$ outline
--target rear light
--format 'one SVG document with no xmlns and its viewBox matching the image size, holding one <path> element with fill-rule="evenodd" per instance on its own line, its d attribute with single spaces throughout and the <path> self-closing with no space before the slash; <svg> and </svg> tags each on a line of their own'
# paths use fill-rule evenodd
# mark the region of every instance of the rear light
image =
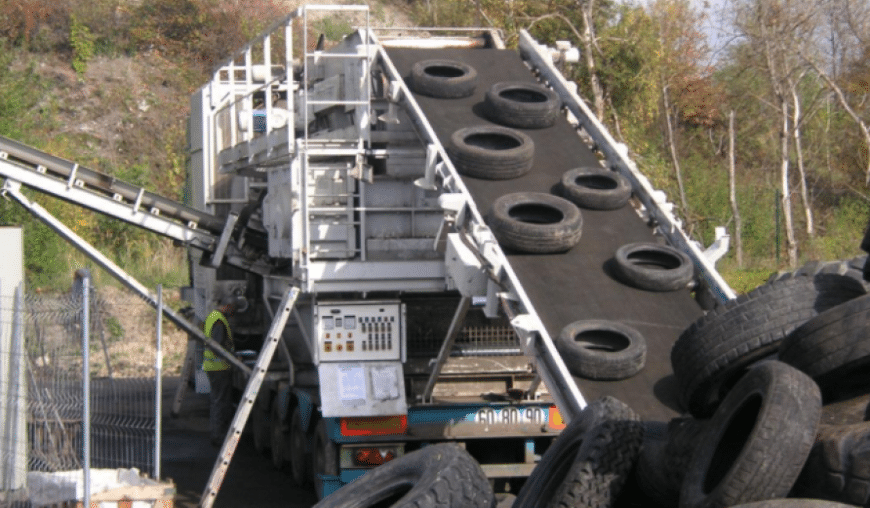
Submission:
<svg viewBox="0 0 870 508">
<path fill-rule="evenodd" d="M 340 418 L 340 424 L 341 434 L 344 436 L 370 436 L 381 435 L 404 434 L 407 429 L 407 418 L 404 414 L 395 416 L 356 418 Z"/>
<path fill-rule="evenodd" d="M 370 467 L 381 465 L 394 459 L 396 456 L 392 449 L 366 448 L 357 449 L 354 455 L 354 461 L 357 466 Z"/>
<path fill-rule="evenodd" d="M 561 430 L 565 428 L 566 424 L 563 419 L 560 412 L 556 406 L 550 406 L 549 411 L 548 426 L 554 430 Z"/>
</svg>

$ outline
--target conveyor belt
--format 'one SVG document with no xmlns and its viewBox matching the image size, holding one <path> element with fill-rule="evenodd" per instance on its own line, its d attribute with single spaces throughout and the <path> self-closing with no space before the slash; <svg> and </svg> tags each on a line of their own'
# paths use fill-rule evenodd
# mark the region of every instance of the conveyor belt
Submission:
<svg viewBox="0 0 870 508">
<path fill-rule="evenodd" d="M 566 324 L 581 319 L 611 319 L 631 325 L 645 336 L 648 346 L 647 367 L 629 380 L 605 382 L 576 378 L 579 389 L 588 402 L 602 395 L 612 395 L 627 403 L 645 419 L 668 420 L 680 412 L 669 356 L 672 345 L 682 331 L 703 313 L 687 290 L 662 293 L 643 291 L 622 284 L 614 277 L 611 265 L 614 252 L 625 243 L 657 241 L 651 230 L 630 206 L 614 211 L 583 210 L 583 235 L 579 244 L 565 254 L 543 255 L 505 253 L 551 337 L 555 338 Z M 448 147 L 451 134 L 461 127 L 491 123 L 481 113 L 484 93 L 494 83 L 501 81 L 536 81 L 516 52 L 507 50 L 481 49 L 441 49 L 437 50 L 391 49 L 388 54 L 401 75 L 407 80 L 414 62 L 435 58 L 460 60 L 474 67 L 478 73 L 478 85 L 474 95 L 464 99 L 437 99 L 419 95 L 415 96 L 442 144 Z M 561 117 L 555 126 L 541 130 L 524 130 L 535 142 L 535 162 L 531 173 L 517 179 L 498 182 L 462 177 L 481 213 L 486 214 L 495 199 L 504 194 L 524 191 L 551 192 L 565 171 L 579 166 L 598 164 L 597 160 L 565 119 Z"/>
</svg>

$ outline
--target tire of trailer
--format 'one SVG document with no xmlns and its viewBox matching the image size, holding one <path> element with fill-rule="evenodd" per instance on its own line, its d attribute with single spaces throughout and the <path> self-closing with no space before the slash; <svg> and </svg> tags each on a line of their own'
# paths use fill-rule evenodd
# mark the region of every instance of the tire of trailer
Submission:
<svg viewBox="0 0 870 508">
<path fill-rule="evenodd" d="M 550 253 L 567 251 L 579 242 L 582 232 L 582 216 L 580 210 L 568 200 L 550 194 L 530 192 L 524 192 L 504 195 L 495 200 L 488 218 L 489 225 L 501 245 L 520 252 L 539 253 Z"/>
<path fill-rule="evenodd" d="M 492 508 L 495 503 L 494 495 L 487 479 L 480 467 L 468 453 L 457 445 L 444 443 L 425 447 L 393 460 L 369 471 L 363 476 L 335 492 L 315 505 L 315 508 L 368 508 L 378 506 L 415 506 L 419 508 Z"/>
<path fill-rule="evenodd" d="M 280 413 L 280 405 L 276 399 L 273 401 L 270 413 L 270 442 L 271 458 L 273 466 L 278 470 L 284 470 L 288 464 L 290 458 L 288 447 L 288 442 L 289 434 L 286 429 L 286 425 L 282 421 Z"/>
<path fill-rule="evenodd" d="M 646 362 L 647 346 L 644 337 L 635 329 L 622 323 L 606 320 L 580 320 L 565 326 L 557 338 L 556 345 L 569 370 L 577 376 L 595 380 L 616 380 L 627 379 L 642 370 Z"/>
<path fill-rule="evenodd" d="M 625 421 L 638 422 L 639 418 L 633 410 L 620 401 L 610 396 L 606 396 L 590 402 L 585 409 L 564 428 L 558 438 L 551 444 L 518 493 L 512 508 L 542 508 L 547 507 L 556 490 L 565 480 L 589 431 L 606 421 Z"/>
<path fill-rule="evenodd" d="M 270 412 L 268 407 L 263 401 L 263 397 L 258 397 L 253 405 L 250 417 L 252 438 L 255 450 L 260 454 L 265 455 L 271 447 L 270 424 Z"/>
<path fill-rule="evenodd" d="M 718 403 L 733 383 L 752 363 L 776 353 L 782 340 L 797 327 L 820 313 L 861 295 L 863 290 L 848 275 L 820 274 L 813 277 L 793 277 L 763 285 L 710 311 L 687 328 L 676 341 L 671 351 L 671 362 L 674 374 L 680 387 L 683 404 L 694 417 L 703 418 L 712 414 Z"/>
<path fill-rule="evenodd" d="M 652 291 L 672 291 L 686 288 L 694 276 L 694 267 L 688 255 L 670 246 L 651 243 L 640 242 L 624 245 L 615 252 L 615 270 L 620 279 L 627 284 L 642 289 Z"/>
<path fill-rule="evenodd" d="M 294 408 L 291 418 L 290 423 L 289 445 L 291 474 L 295 483 L 301 487 L 310 483 L 312 479 L 311 472 L 311 450 L 308 449 L 308 439 L 304 430 L 302 429 L 301 416 L 299 405 Z"/>
<path fill-rule="evenodd" d="M 821 396 L 817 385 L 808 376 L 788 365 L 777 361 L 768 361 L 753 368 L 736 384 L 717 410 L 694 453 L 681 489 L 680 508 L 719 508 L 768 499 L 786 497 L 799 475 L 813 445 L 821 414 Z"/>
<path fill-rule="evenodd" d="M 338 456 L 337 445 L 329 439 L 326 427 L 326 421 L 320 418 L 315 425 L 313 439 L 312 462 L 313 476 L 316 484 L 317 475 L 326 476 L 337 476 L 339 472 L 338 467 Z M 318 489 L 316 493 L 320 500 L 322 497 L 322 492 Z"/>
<path fill-rule="evenodd" d="M 413 65 L 411 73 L 411 87 L 414 92 L 431 97 L 452 99 L 468 97 L 474 94 L 477 81 L 477 71 L 472 67 L 459 61 L 444 59 L 434 59 L 417 62 Z"/>
<path fill-rule="evenodd" d="M 540 129 L 552 126 L 558 117 L 561 106 L 561 101 L 557 93 L 547 87 L 534 83 L 509 81 L 496 83 L 486 92 L 484 102 L 484 111 L 490 120 L 505 126 L 528 129 Z"/>
<path fill-rule="evenodd" d="M 581 208 L 601 210 L 613 210 L 621 208 L 629 201 L 632 191 L 630 182 L 621 174 L 604 168 L 591 166 L 572 169 L 564 173 L 561 180 L 561 191 L 563 196 Z"/>
<path fill-rule="evenodd" d="M 850 378 L 850 374 L 870 364 L 870 302 L 870 295 L 865 295 L 839 305 L 819 314 L 796 329 L 783 340 L 779 350 L 779 359 L 797 368 L 812 377 L 820 386 L 823 392 L 828 393 Z"/>
<path fill-rule="evenodd" d="M 578 450 L 575 460 L 566 476 L 565 480 L 558 488 L 550 502 L 550 506 L 562 508 L 572 508 L 578 506 L 593 508 L 610 508 L 614 505 L 637 460 L 643 438 L 643 424 L 638 421 L 627 421 L 609 420 L 591 429 Z"/>
<path fill-rule="evenodd" d="M 519 131 L 505 127 L 490 125 L 481 125 L 459 129 L 451 135 L 451 145 L 448 150 L 452 161 L 459 173 L 471 177 L 492 180 L 504 180 L 516 178 L 526 174 L 531 170 L 534 158 L 534 142 L 529 136 Z"/>
</svg>

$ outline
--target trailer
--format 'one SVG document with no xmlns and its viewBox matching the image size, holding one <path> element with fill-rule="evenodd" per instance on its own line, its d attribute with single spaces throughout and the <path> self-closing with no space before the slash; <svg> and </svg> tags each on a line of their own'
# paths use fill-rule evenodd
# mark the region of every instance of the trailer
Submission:
<svg viewBox="0 0 870 508">
<path fill-rule="evenodd" d="M 284 18 L 216 68 L 210 81 L 192 95 L 188 131 L 190 163 L 185 203 L 177 203 L 10 140 L 0 139 L 0 171 L 6 192 L 126 284 L 154 303 L 149 291 L 19 192 L 23 184 L 175 239 L 188 249 L 193 285 L 184 292 L 194 311 L 190 319 L 165 309 L 172 321 L 232 363 L 236 385 L 242 393 L 237 413 L 203 496 L 204 507 L 212 504 L 242 432 L 249 427 L 257 449 L 268 450 L 276 467 L 288 467 L 295 482 L 312 484 L 321 498 L 383 463 L 418 448 L 440 442 L 461 442 L 498 488 L 516 490 L 563 427 L 593 399 L 608 394 L 625 401 L 645 419 L 667 420 L 680 412 L 668 355 L 677 335 L 711 306 L 735 297 L 713 265 L 728 247 L 725 234 L 706 250 L 686 236 L 663 192 L 657 192 L 559 71 L 575 51 L 566 43 L 549 49 L 521 31 L 518 50 L 506 49 L 498 30 L 372 29 L 366 6 L 305 6 Z M 505 196 L 551 195 L 567 170 L 593 166 L 629 182 L 630 204 L 611 210 L 582 209 L 582 235 L 571 247 L 541 254 L 507 246 L 494 227 L 494 210 Z M 636 374 L 616 380 L 590 379 L 569 368 L 554 342 L 569 324 L 592 319 L 630 326 L 645 340 L 645 360 Z M 688 260 L 690 277 L 669 291 L 652 291 L 626 283 L 614 266 L 617 250 L 633 244 L 668 246 Z M 486 110 L 501 83 L 533 94 L 504 94 L 509 101 L 537 103 L 541 96 L 558 98 L 552 125 L 505 128 Z M 230 299 L 242 305 L 231 321 L 237 355 L 204 337 L 199 326 L 209 312 Z M 559 224 L 563 219 L 546 201 L 515 205 L 511 219 L 531 224 Z M 518 162 L 504 154 L 523 151 L 521 175 L 476 175 L 468 161 L 497 172 Z M 316 29 L 337 18 L 356 29 L 333 40 Z M 621 339 L 599 329 L 597 349 L 621 350 Z M 192 349 L 185 370 L 196 365 Z"/>
</svg>

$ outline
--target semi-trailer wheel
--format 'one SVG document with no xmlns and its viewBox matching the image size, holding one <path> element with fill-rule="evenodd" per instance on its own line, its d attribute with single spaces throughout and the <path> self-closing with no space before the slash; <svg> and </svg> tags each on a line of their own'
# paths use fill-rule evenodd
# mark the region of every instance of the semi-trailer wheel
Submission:
<svg viewBox="0 0 870 508">
<path fill-rule="evenodd" d="M 448 508 L 492 508 L 496 503 L 488 480 L 480 467 L 467 452 L 455 444 L 444 443 L 427 446 L 377 467 L 353 482 L 343 487 L 318 503 L 314 508 L 363 508 L 386 507 Z"/>
<path fill-rule="evenodd" d="M 315 426 L 314 434 L 312 455 L 313 471 L 316 480 L 316 475 L 331 476 L 338 476 L 338 454 L 337 445 L 329 439 L 325 420 L 320 419 Z M 318 498 L 322 498 L 322 492 L 318 491 L 317 494 Z"/>
<path fill-rule="evenodd" d="M 271 456 L 273 465 L 277 470 L 282 470 L 287 466 L 289 459 L 289 433 L 286 427 L 286 423 L 282 421 L 280 411 L 281 405 L 278 400 L 273 400 L 272 407 L 270 414 L 270 440 Z"/>
<path fill-rule="evenodd" d="M 291 417 L 289 442 L 291 469 L 292 476 L 297 485 L 303 486 L 308 484 L 312 481 L 311 468 L 311 451 L 308 445 L 309 440 L 305 432 L 302 428 L 301 415 L 298 404 L 294 409 Z"/>
<path fill-rule="evenodd" d="M 271 443 L 270 413 L 268 405 L 262 397 L 258 397 L 253 406 L 250 416 L 252 437 L 255 450 L 261 454 L 265 454 L 270 449 Z"/>
</svg>

